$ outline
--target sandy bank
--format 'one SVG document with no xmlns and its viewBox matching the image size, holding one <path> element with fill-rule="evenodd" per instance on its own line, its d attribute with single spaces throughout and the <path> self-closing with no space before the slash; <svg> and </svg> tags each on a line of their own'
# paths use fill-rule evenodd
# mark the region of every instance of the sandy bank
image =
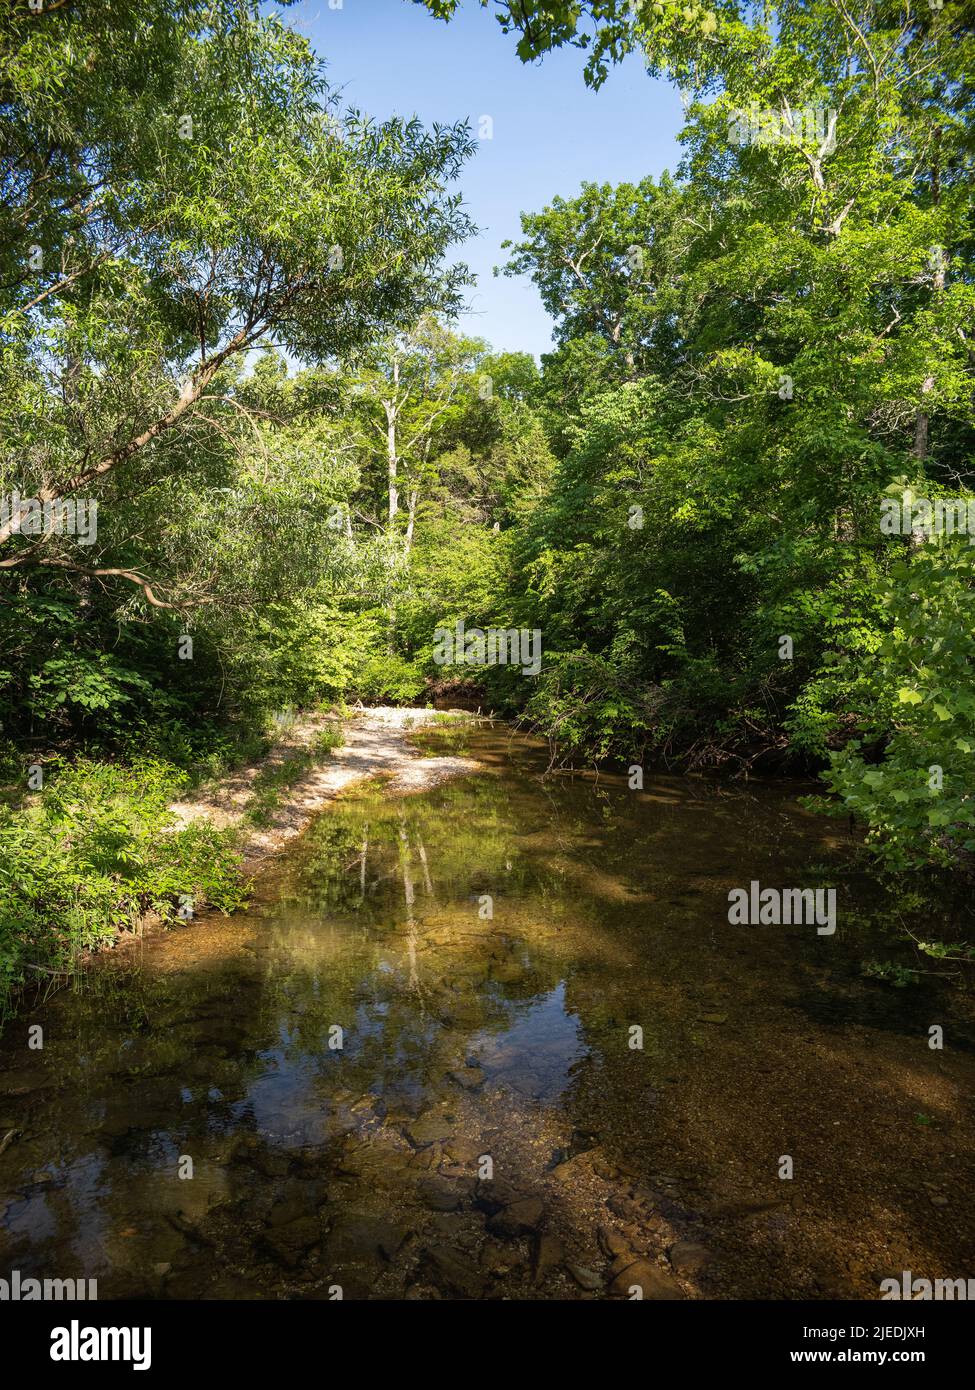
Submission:
<svg viewBox="0 0 975 1390">
<path fill-rule="evenodd" d="M 452 776 L 472 771 L 477 764 L 469 759 L 449 756 L 423 757 L 408 741 L 409 731 L 431 724 L 439 712 L 423 708 L 371 707 L 344 719 L 321 714 L 304 715 L 263 759 L 171 806 L 181 826 L 203 817 L 220 827 L 246 826 L 243 848 L 247 871 L 254 873 L 262 862 L 303 831 L 313 817 L 322 807 L 353 783 L 372 776 L 386 776 L 391 791 L 401 793 L 425 790 Z M 277 803 L 267 816 L 267 824 L 252 827 L 245 819 L 257 800 L 262 782 L 288 762 L 314 749 L 317 736 L 330 727 L 342 729 L 344 745 L 320 756 L 320 762 L 300 774 L 294 782 L 277 788 Z"/>
</svg>

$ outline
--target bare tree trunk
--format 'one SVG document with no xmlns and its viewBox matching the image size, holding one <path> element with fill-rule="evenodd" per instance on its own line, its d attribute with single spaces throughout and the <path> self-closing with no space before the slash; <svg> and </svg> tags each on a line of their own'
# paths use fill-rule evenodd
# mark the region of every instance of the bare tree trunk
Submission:
<svg viewBox="0 0 975 1390">
<path fill-rule="evenodd" d="M 398 409 L 399 363 L 394 357 L 392 372 L 394 391 L 393 398 L 383 402 L 387 424 L 388 513 L 388 526 L 392 534 L 399 508 L 397 441 L 396 430 Z"/>
<path fill-rule="evenodd" d="M 388 525 L 391 533 L 393 530 L 398 510 L 399 498 L 397 474 L 396 433 L 395 408 L 388 400 L 384 404 L 387 421 L 387 459 L 388 481 Z"/>
<path fill-rule="evenodd" d="M 410 553 L 413 539 L 416 509 L 418 497 L 418 488 L 412 488 L 408 496 L 408 521 L 405 540 L 405 552 L 408 558 Z"/>
</svg>

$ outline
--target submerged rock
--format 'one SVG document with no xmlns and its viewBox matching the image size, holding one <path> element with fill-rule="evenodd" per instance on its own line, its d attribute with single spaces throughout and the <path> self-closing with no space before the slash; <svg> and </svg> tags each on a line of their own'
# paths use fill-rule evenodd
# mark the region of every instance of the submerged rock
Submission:
<svg viewBox="0 0 975 1390">
<path fill-rule="evenodd" d="M 450 1138 L 454 1131 L 454 1125 L 441 1114 L 429 1110 L 410 1123 L 406 1130 L 407 1137 L 414 1147 L 420 1149 L 437 1142 Z"/>
<path fill-rule="evenodd" d="M 669 1251 L 670 1262 L 675 1272 L 681 1275 L 693 1277 L 700 1273 L 711 1261 L 711 1254 L 704 1246 L 692 1241 L 681 1241 L 674 1244 Z"/>
<path fill-rule="evenodd" d="M 261 1238 L 261 1243 L 274 1257 L 280 1263 L 288 1268 L 293 1268 L 299 1264 L 306 1253 L 321 1241 L 322 1233 L 320 1223 L 316 1217 L 305 1216 L 266 1230 Z"/>
<path fill-rule="evenodd" d="M 524 1265 L 524 1260 L 516 1248 L 502 1243 L 496 1240 L 488 1240 L 481 1246 L 480 1259 L 481 1267 L 492 1277 L 501 1278 Z"/>
<path fill-rule="evenodd" d="M 445 1140 L 444 1147 L 444 1152 L 455 1164 L 473 1170 L 486 1149 L 483 1143 L 460 1138 Z"/>
<path fill-rule="evenodd" d="M 485 1083 L 486 1073 L 478 1067 L 469 1066 L 450 1072 L 450 1078 L 462 1087 L 468 1090 L 476 1090 Z"/>
<path fill-rule="evenodd" d="M 582 1289 L 588 1292 L 594 1292 L 603 1288 L 605 1279 L 596 1271 L 575 1263 L 568 1263 L 567 1268 L 575 1281 Z"/>
<path fill-rule="evenodd" d="M 417 1184 L 418 1195 L 425 1206 L 434 1211 L 445 1212 L 456 1211 L 462 1204 L 463 1192 L 456 1183 L 446 1179 L 432 1177 L 420 1180 Z"/>
<path fill-rule="evenodd" d="M 667 1300 L 674 1301 L 685 1299 L 685 1295 L 671 1275 L 646 1259 L 638 1258 L 628 1262 L 624 1256 L 613 1265 L 614 1276 L 609 1288 L 611 1294 L 627 1298 L 633 1297 L 632 1289 L 639 1288 L 642 1292 L 642 1299 L 661 1301 Z"/>
<path fill-rule="evenodd" d="M 604 1224 L 598 1227 L 597 1236 L 601 1248 L 608 1258 L 615 1259 L 626 1253 L 629 1247 L 625 1238 L 611 1226 Z"/>
<path fill-rule="evenodd" d="M 564 1244 L 559 1238 L 549 1235 L 537 1235 L 534 1244 L 532 1258 L 533 1275 L 536 1283 L 542 1282 L 551 1271 L 560 1265 L 564 1257 Z"/>
<path fill-rule="evenodd" d="M 486 1287 L 484 1277 L 464 1252 L 446 1247 L 426 1247 L 421 1258 L 421 1266 L 426 1277 L 432 1280 L 440 1288 L 448 1293 L 464 1298 L 475 1299 L 482 1297 Z"/>
<path fill-rule="evenodd" d="M 503 1208 L 492 1216 L 488 1222 L 488 1229 L 494 1234 L 509 1238 L 535 1233 L 545 1216 L 545 1206 L 541 1199 L 536 1197 L 525 1197 Z"/>
<path fill-rule="evenodd" d="M 392 1261 L 412 1233 L 410 1227 L 378 1218 L 349 1216 L 336 1222 L 328 1238 L 327 1247 L 328 1258 L 338 1267 L 347 1264 L 377 1264 L 380 1258 Z"/>
<path fill-rule="evenodd" d="M 481 1180 L 476 1183 L 476 1204 L 491 1215 L 514 1202 L 525 1199 L 529 1194 L 515 1187 L 504 1179 Z"/>
</svg>

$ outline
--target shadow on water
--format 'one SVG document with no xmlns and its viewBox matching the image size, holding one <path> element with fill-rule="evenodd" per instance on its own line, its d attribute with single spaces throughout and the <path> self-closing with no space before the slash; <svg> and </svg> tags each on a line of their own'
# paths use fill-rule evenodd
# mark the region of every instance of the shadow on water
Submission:
<svg viewBox="0 0 975 1390">
<path fill-rule="evenodd" d="M 661 776 L 634 793 L 621 777 L 539 779 L 545 761 L 529 741 L 482 729 L 466 736 L 483 772 L 404 799 L 373 785 L 332 805 L 262 882 L 253 909 L 232 919 L 206 918 L 97 963 L 82 983 L 11 1026 L 0 1044 L 0 1136 L 16 1131 L 0 1161 L 0 1266 L 43 1277 L 96 1277 L 103 1297 L 344 1297 L 594 1298 L 640 1286 L 653 1297 L 877 1297 L 879 1279 L 908 1268 L 921 1277 L 962 1277 L 973 1272 L 971 996 L 932 977 L 899 991 L 862 977 L 863 959 L 899 949 L 836 828 L 799 808 L 794 787 L 721 785 Z M 728 889 L 750 883 L 838 888 L 838 928 L 728 926 Z M 43 1051 L 27 1049 L 27 1027 L 43 1025 Z M 931 1024 L 945 1027 L 944 1051 L 927 1047 Z M 439 752 L 457 732 L 426 736 Z M 793 1159 L 793 1179 L 779 1177 L 783 1155 Z"/>
</svg>

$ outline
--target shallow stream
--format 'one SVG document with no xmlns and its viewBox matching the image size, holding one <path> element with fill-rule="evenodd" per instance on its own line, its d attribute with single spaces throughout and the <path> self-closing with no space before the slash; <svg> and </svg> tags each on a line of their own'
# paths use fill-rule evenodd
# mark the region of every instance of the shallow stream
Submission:
<svg viewBox="0 0 975 1390">
<path fill-rule="evenodd" d="M 500 728 L 424 735 L 425 748 L 476 755 L 483 770 L 420 794 L 395 798 L 373 781 L 331 805 L 261 881 L 252 908 L 232 918 L 208 917 L 119 950 L 10 1025 L 0 1041 L 0 1137 L 17 1132 L 0 1159 L 0 1275 L 98 1279 L 98 1297 L 227 1298 L 595 1298 L 619 1296 L 877 1299 L 883 1277 L 975 1275 L 972 997 L 962 978 L 931 973 L 900 989 L 863 973 L 870 961 L 917 960 L 854 866 L 846 826 L 801 809 L 796 786 L 651 777 L 635 792 L 623 777 L 544 777 L 544 750 Z M 728 890 L 761 885 L 837 888 L 837 927 L 728 925 Z M 27 1047 L 29 1027 L 43 1026 L 43 1050 Z M 944 1049 L 928 1047 L 931 1025 L 944 1027 Z"/>
</svg>

